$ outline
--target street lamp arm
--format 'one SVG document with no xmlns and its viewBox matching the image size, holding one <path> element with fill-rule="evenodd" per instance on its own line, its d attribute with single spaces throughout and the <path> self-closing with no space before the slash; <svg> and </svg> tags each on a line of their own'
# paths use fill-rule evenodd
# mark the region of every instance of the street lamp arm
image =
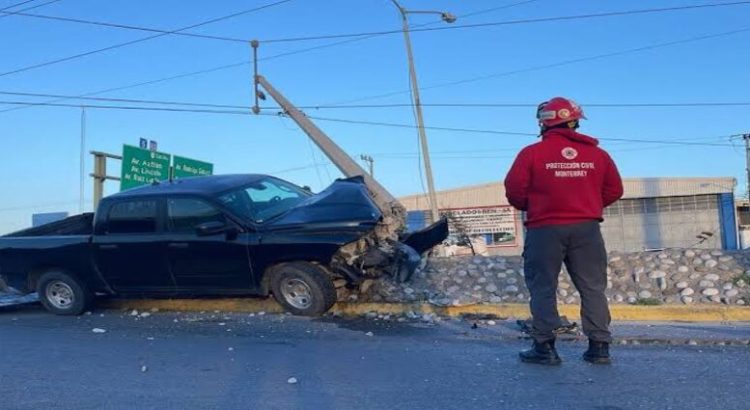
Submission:
<svg viewBox="0 0 750 410">
<path fill-rule="evenodd" d="M 407 14 L 431 14 L 440 15 L 442 20 L 448 23 L 453 23 L 458 19 L 455 15 L 449 12 L 440 11 L 436 10 L 408 10 L 403 7 L 395 0 L 391 0 L 391 1 L 401 14 L 403 19 L 406 19 Z"/>
<path fill-rule="evenodd" d="M 396 0 L 391 0 L 391 1 L 393 4 L 399 11 L 404 19 L 406 18 L 406 13 L 407 13 L 406 9 L 401 6 Z"/>
</svg>

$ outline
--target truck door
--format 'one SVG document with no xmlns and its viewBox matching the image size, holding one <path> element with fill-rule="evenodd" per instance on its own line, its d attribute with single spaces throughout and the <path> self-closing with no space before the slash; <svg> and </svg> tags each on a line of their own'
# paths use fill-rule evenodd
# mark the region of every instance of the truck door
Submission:
<svg viewBox="0 0 750 410">
<path fill-rule="evenodd" d="M 115 202 L 108 210 L 108 213 L 94 236 L 94 251 L 97 267 L 108 282 L 116 291 L 129 292 L 175 292 L 175 283 L 168 269 L 166 249 L 168 233 L 164 231 L 159 216 L 164 200 L 142 198 Z"/>
<path fill-rule="evenodd" d="M 218 209 L 202 199 L 186 197 L 175 197 L 167 200 L 167 228 L 170 233 L 170 241 L 167 246 L 169 268 L 180 292 L 204 293 L 226 293 L 246 291 L 254 288 L 247 242 L 238 233 L 239 228 Z"/>
</svg>

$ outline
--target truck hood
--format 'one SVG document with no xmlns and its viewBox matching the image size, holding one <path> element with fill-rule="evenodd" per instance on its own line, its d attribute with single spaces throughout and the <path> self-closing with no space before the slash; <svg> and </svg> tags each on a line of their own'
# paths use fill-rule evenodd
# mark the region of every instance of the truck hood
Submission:
<svg viewBox="0 0 750 410">
<path fill-rule="evenodd" d="M 284 214 L 268 222 L 266 226 L 271 229 L 280 229 L 301 226 L 309 228 L 313 226 L 345 226 L 350 227 L 363 226 L 371 230 L 383 215 L 370 197 L 362 177 L 353 177 L 351 178 L 337 180 L 325 190 L 304 200 Z"/>
</svg>

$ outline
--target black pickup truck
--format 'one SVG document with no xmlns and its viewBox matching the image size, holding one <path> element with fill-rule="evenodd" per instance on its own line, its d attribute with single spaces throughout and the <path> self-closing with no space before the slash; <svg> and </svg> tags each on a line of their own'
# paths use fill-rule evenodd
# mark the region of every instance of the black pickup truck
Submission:
<svg viewBox="0 0 750 410">
<path fill-rule="evenodd" d="M 224 175 L 181 179 L 137 188 L 103 198 L 95 214 L 84 214 L 0 237 L 0 286 L 23 293 L 37 292 L 42 303 L 52 313 L 67 315 L 81 314 L 92 304 L 96 295 L 184 297 L 210 295 L 273 295 L 287 310 L 299 315 L 319 315 L 328 310 L 336 301 L 335 282 L 355 286 L 366 278 L 389 274 L 400 280 L 407 280 L 417 267 L 423 254 L 448 236 L 445 219 L 422 231 L 392 241 L 375 235 L 383 219 L 360 177 L 338 180 L 321 193 L 315 194 L 286 181 L 266 175 Z"/>
</svg>

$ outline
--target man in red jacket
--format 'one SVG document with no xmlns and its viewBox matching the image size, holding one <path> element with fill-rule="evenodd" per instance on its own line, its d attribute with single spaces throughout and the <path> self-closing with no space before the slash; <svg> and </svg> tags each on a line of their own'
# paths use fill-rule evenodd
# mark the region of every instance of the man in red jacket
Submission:
<svg viewBox="0 0 750 410">
<path fill-rule="evenodd" d="M 607 256 L 599 225 L 602 220 L 602 210 L 622 197 L 623 191 L 622 181 L 614 163 L 608 154 L 598 146 L 598 140 L 576 132 L 580 119 L 586 118 L 582 110 L 573 100 L 557 97 L 539 105 L 537 112 L 542 140 L 523 149 L 517 157 L 505 180 L 506 196 L 512 206 L 527 213 L 524 258 L 525 281 L 531 295 L 530 307 L 533 318 L 532 336 L 534 340 L 532 348 L 519 354 L 524 362 L 543 364 L 560 364 L 561 360 L 556 352 L 554 331 L 561 323 L 556 304 L 558 276 L 564 263 L 581 297 L 581 315 L 584 332 L 589 339 L 589 347 L 582 358 L 593 363 L 609 363 L 609 345 L 612 339 L 609 329 L 610 317 L 605 291 L 607 283 Z"/>
</svg>

